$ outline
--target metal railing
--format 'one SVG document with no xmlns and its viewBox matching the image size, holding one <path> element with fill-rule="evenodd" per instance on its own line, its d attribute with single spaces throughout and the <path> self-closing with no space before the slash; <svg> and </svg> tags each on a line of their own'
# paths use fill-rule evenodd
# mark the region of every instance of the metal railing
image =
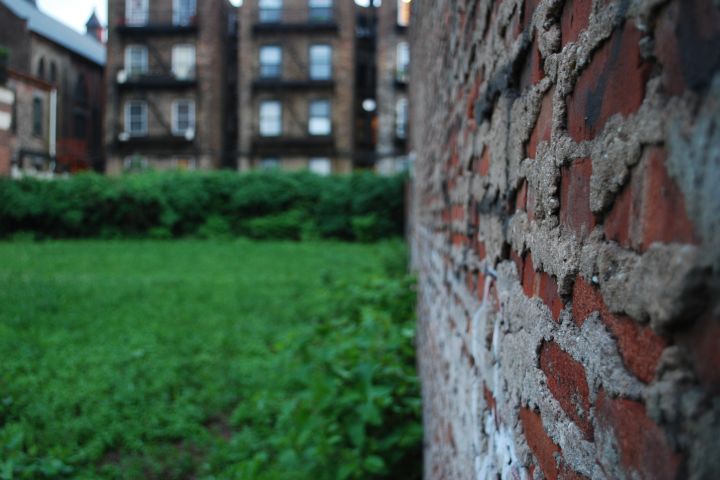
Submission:
<svg viewBox="0 0 720 480">
<path fill-rule="evenodd" d="M 336 13 L 334 7 L 310 7 L 299 9 L 277 8 L 262 8 L 257 11 L 256 22 L 263 25 L 286 24 L 299 24 L 304 23 L 321 25 L 334 23 L 336 20 Z"/>
<path fill-rule="evenodd" d="M 136 28 L 140 28 L 157 25 L 181 27 L 189 27 L 198 25 L 198 14 L 196 9 L 152 9 L 146 10 L 125 11 L 125 15 L 121 16 L 117 19 L 117 26 Z"/>
</svg>

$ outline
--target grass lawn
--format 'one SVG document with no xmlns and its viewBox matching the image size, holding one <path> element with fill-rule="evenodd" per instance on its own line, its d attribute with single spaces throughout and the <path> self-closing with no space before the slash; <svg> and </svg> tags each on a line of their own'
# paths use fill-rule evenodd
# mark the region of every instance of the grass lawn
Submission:
<svg viewBox="0 0 720 480">
<path fill-rule="evenodd" d="M 299 243 L 185 240 L 169 242 L 135 241 L 86 241 L 35 243 L 0 243 L 0 479 L 13 478 L 220 478 L 283 478 L 246 469 L 259 433 L 243 426 L 243 418 L 276 414 L 256 395 L 259 390 L 281 392 L 291 382 L 274 352 L 288 332 L 306 328 L 328 295 L 329 279 L 350 283 L 363 276 L 383 276 L 383 260 L 393 248 L 387 246 L 323 242 Z"/>
</svg>

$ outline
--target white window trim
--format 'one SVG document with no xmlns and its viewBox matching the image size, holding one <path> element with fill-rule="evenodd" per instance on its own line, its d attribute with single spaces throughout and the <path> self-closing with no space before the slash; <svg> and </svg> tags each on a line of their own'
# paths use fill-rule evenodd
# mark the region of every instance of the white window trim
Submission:
<svg viewBox="0 0 720 480">
<path fill-rule="evenodd" d="M 277 100 L 264 100 L 259 103 L 258 110 L 258 127 L 259 135 L 263 137 L 280 137 L 283 133 L 283 105 L 281 101 Z M 262 119 L 262 106 L 267 103 L 275 103 L 280 106 L 279 123 L 279 127 L 276 132 L 270 133 L 264 133 L 262 128 L 263 124 Z"/>
<path fill-rule="evenodd" d="M 191 99 L 182 99 L 173 101 L 172 106 L 172 133 L 176 136 L 184 136 L 191 132 L 193 136 L 195 135 L 196 123 L 196 110 L 195 101 Z M 178 124 L 179 122 L 178 108 L 181 103 L 185 104 L 186 103 L 190 105 L 190 128 L 183 130 L 180 129 Z"/>
<path fill-rule="evenodd" d="M 179 0 L 173 0 L 173 24 L 182 26 L 190 24 L 192 22 L 181 22 L 180 19 Z M 194 5 L 194 12 L 193 16 L 197 16 L 197 0 L 195 0 Z"/>
<path fill-rule="evenodd" d="M 195 45 L 191 44 L 177 44 L 172 47 L 172 53 L 171 66 L 173 74 L 176 78 L 183 79 L 191 79 L 195 78 L 196 74 L 197 64 L 196 49 Z M 189 75 L 181 75 L 177 70 L 177 51 L 181 49 L 192 49 L 192 63 L 191 70 Z"/>
<path fill-rule="evenodd" d="M 143 21 L 132 21 L 135 16 L 130 15 L 132 0 L 126 0 L 125 5 L 125 22 L 129 25 L 144 25 L 148 23 L 149 19 L 149 13 L 148 0 L 142 0 Z"/>
<path fill-rule="evenodd" d="M 332 80 L 334 75 L 334 49 L 332 45 L 325 43 L 318 43 L 316 44 L 310 44 L 308 52 L 308 74 L 311 80 Z M 328 48 L 330 53 L 329 56 L 329 72 L 328 76 L 317 77 L 313 75 L 312 71 L 313 69 L 313 57 L 312 52 L 314 47 L 321 47 Z"/>
<path fill-rule="evenodd" d="M 314 99 L 309 101 L 308 108 L 308 134 L 312 136 L 325 136 L 332 135 L 333 130 L 332 121 L 332 102 L 328 99 Z M 322 103 L 327 103 L 328 107 L 328 113 L 327 117 L 312 117 L 312 107 L 313 103 Z M 321 133 L 317 133 L 313 132 L 311 126 L 313 118 L 327 120 L 328 124 L 328 128 L 326 132 Z"/>
<path fill-rule="evenodd" d="M 125 124 L 125 132 L 133 137 L 142 137 L 148 135 L 148 107 L 147 102 L 139 100 L 126 101 L 125 106 L 124 118 Z M 131 125 L 131 118 L 130 109 L 133 104 L 137 104 L 142 106 L 143 112 L 142 119 L 143 117 L 143 129 L 138 132 L 132 132 L 130 127 Z"/>
<path fill-rule="evenodd" d="M 135 44 L 130 44 L 125 47 L 125 52 L 124 67 L 125 71 L 128 75 L 140 73 L 140 74 L 144 74 L 148 72 L 148 50 L 145 45 Z M 131 50 L 136 49 L 136 48 L 143 52 L 140 72 L 133 72 L 131 69 Z"/>
</svg>

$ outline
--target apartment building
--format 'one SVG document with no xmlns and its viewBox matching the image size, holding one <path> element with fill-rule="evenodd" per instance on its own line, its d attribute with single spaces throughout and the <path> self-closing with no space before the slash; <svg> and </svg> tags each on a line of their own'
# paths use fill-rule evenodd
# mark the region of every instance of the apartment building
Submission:
<svg viewBox="0 0 720 480">
<path fill-rule="evenodd" d="M 12 170 L 18 174 L 51 174 L 91 169 L 102 170 L 104 161 L 104 150 L 102 144 L 102 120 L 103 116 L 105 48 L 102 42 L 102 27 L 93 15 L 88 23 L 86 35 L 81 34 L 39 10 L 34 0 L 0 0 L 0 45 L 7 53 L 7 88 L 11 92 L 4 95 L 5 103 L 14 105 L 9 113 L 12 120 L 4 135 L 6 139 L 13 138 L 12 148 L 8 139 L 3 146 L 10 151 Z"/>
<path fill-rule="evenodd" d="M 235 131 L 234 74 L 227 73 L 236 70 L 236 9 L 226 0 L 108 0 L 108 39 L 106 88 L 105 143 L 108 154 L 107 172 L 111 174 L 147 169 L 213 169 L 225 166 L 233 161 L 237 135 Z"/>
<path fill-rule="evenodd" d="M 409 119 L 408 87 L 410 60 L 408 37 L 408 30 L 410 19 L 411 0 L 384 0 L 379 8 L 377 42 L 377 88 L 378 126 L 376 152 L 376 169 L 379 173 L 388 174 L 404 171 L 408 166 L 408 141 Z"/>
<path fill-rule="evenodd" d="M 319 174 L 344 173 L 352 171 L 354 150 L 355 60 L 355 36 L 356 4 L 350 0 L 245 0 L 240 13 L 239 40 L 239 115 L 238 166 L 240 170 L 280 168 L 288 170 L 308 169 Z"/>
</svg>

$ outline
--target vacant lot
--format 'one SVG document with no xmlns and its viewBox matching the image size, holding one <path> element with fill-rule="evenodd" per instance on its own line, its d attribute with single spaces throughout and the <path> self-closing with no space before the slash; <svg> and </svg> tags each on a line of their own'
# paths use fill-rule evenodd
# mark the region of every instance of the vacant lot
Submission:
<svg viewBox="0 0 720 480">
<path fill-rule="evenodd" d="M 294 470 L 296 464 L 328 469 L 324 455 L 338 456 L 333 462 L 361 462 L 340 473 L 326 472 L 328 478 L 362 478 L 357 472 L 388 473 L 389 463 L 406 461 L 371 454 L 382 442 L 368 440 L 384 421 L 383 397 L 398 405 L 392 407 L 400 420 L 417 415 L 414 372 L 399 364 L 412 350 L 405 291 L 386 296 L 403 302 L 392 315 L 403 316 L 404 328 L 396 334 L 407 344 L 393 350 L 393 331 L 382 331 L 362 314 L 365 334 L 376 329 L 389 344 L 373 342 L 331 354 L 355 359 L 343 371 L 324 373 L 340 380 L 317 386 L 321 391 L 308 397 L 306 381 L 323 368 L 299 376 L 298 363 L 313 363 L 313 348 L 297 348 L 337 306 L 338 292 L 371 278 L 384 283 L 388 266 L 404 253 L 397 245 L 359 245 L 323 242 L 289 243 L 239 241 L 185 241 L 169 242 L 61 242 L 0 244 L 0 478 L 293 478 L 309 474 Z M 363 375 L 363 392 L 355 400 L 363 410 L 345 417 L 367 418 L 367 425 L 353 426 L 349 441 L 340 418 L 302 426 L 307 432 L 290 435 L 286 426 L 315 416 L 314 406 L 299 408 L 293 392 L 302 392 L 311 404 L 333 395 L 355 376 Z M 372 388 L 382 372 L 361 358 L 365 350 L 383 362 L 389 388 Z M 384 445 L 397 451 L 397 444 L 411 445 L 419 439 L 419 427 Z M 353 319 L 327 331 L 357 336 Z M 341 401 L 331 401 L 322 415 L 330 415 Z M 370 298 L 382 310 L 395 308 Z M 353 374 L 354 363 L 363 364 L 361 374 Z M 346 459 L 334 450 L 344 444 Z M 344 308 L 358 309 L 351 297 Z M 320 447 L 314 447 L 322 437 L 330 439 Z M 388 381 L 391 374 L 407 380 Z M 392 288 L 408 289 L 401 281 Z"/>
</svg>

